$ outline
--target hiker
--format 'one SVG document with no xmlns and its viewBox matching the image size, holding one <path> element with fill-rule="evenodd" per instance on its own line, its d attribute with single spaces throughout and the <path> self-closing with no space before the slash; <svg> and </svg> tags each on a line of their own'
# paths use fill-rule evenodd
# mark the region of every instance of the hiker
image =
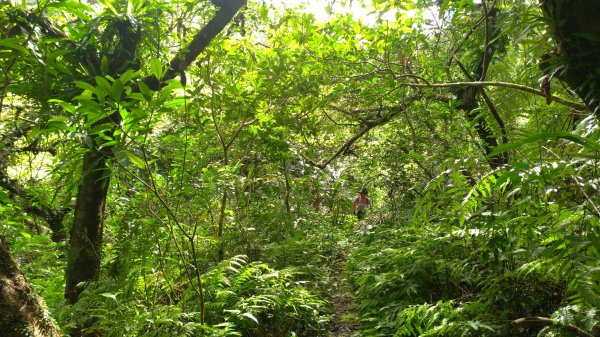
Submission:
<svg viewBox="0 0 600 337">
<path fill-rule="evenodd" d="M 357 215 L 358 220 L 362 220 L 364 217 L 366 208 L 371 206 L 371 203 L 369 198 L 367 189 L 363 186 L 359 191 L 359 195 L 356 198 L 354 202 L 354 210 L 356 217 Z"/>
</svg>

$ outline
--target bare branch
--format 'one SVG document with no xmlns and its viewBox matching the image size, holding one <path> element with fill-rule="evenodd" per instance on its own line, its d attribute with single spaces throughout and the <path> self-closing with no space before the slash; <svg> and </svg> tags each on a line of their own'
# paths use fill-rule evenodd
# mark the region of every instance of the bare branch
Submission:
<svg viewBox="0 0 600 337">
<path fill-rule="evenodd" d="M 483 81 L 486 75 L 489 63 L 488 58 L 490 57 L 489 53 L 490 43 L 490 25 L 489 18 L 490 14 L 487 9 L 486 0 L 482 0 L 481 5 L 482 3 L 484 22 L 485 20 L 484 29 L 484 33 L 485 37 L 482 62 L 482 67 L 480 76 L 479 81 Z M 493 7 L 492 10 L 496 10 Z"/>
<path fill-rule="evenodd" d="M 555 325 L 558 326 L 563 327 L 566 331 L 571 332 L 578 336 L 583 337 L 594 337 L 593 335 L 575 326 L 568 324 L 564 324 L 554 319 L 543 317 L 524 317 L 512 321 L 512 324 L 521 327 L 542 327 Z"/>
<path fill-rule="evenodd" d="M 324 110 L 323 109 L 323 114 L 334 124 L 338 126 L 358 126 L 358 124 L 346 123 L 341 123 L 336 121 Z"/>
<path fill-rule="evenodd" d="M 434 88 L 479 87 L 504 87 L 518 90 L 534 94 L 539 96 L 546 97 L 545 94 L 541 93 L 539 89 L 534 88 L 523 85 L 513 83 L 493 81 L 477 81 L 473 82 L 463 82 L 441 83 L 432 83 L 428 84 L 416 83 L 406 83 L 402 85 L 419 88 Z M 560 104 L 580 110 L 588 110 L 587 106 L 584 104 L 567 100 L 556 96 L 552 96 L 552 100 Z"/>
<path fill-rule="evenodd" d="M 37 147 L 29 145 L 29 146 L 24 147 L 22 148 L 14 149 L 14 152 L 20 153 L 24 152 L 39 153 L 45 152 L 49 153 L 53 155 L 56 155 L 56 149 L 51 147 Z"/>
</svg>

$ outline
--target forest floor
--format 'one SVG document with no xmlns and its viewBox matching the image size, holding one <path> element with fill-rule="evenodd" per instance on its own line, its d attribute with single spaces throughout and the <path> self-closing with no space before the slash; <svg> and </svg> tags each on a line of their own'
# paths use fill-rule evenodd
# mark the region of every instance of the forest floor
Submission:
<svg viewBox="0 0 600 337">
<path fill-rule="evenodd" d="M 358 326 L 358 317 L 355 306 L 355 300 L 350 287 L 347 281 L 344 277 L 343 273 L 345 258 L 341 257 L 337 264 L 337 268 L 334 272 L 334 276 L 331 302 L 334 311 L 327 337 L 348 337 L 353 336 L 353 331 L 357 330 Z"/>
</svg>

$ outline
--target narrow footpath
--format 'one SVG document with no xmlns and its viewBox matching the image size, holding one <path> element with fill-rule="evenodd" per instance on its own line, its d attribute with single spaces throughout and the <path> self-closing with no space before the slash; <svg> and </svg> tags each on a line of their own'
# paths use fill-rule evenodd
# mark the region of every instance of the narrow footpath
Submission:
<svg viewBox="0 0 600 337">
<path fill-rule="evenodd" d="M 358 315 L 355 308 L 355 300 L 347 281 L 344 277 L 343 274 L 345 259 L 342 255 L 337 266 L 334 276 L 331 302 L 334 310 L 332 321 L 329 328 L 328 337 L 349 337 L 354 336 L 353 332 L 358 329 Z"/>
</svg>

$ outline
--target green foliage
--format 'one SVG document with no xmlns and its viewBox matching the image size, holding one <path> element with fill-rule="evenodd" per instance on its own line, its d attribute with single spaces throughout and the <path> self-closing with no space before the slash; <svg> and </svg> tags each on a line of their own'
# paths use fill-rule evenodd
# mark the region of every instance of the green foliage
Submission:
<svg viewBox="0 0 600 337">
<path fill-rule="evenodd" d="M 452 302 L 439 302 L 434 305 L 418 305 L 410 306 L 398 313 L 398 319 L 396 327 L 398 329 L 394 336 L 438 336 L 442 335 L 447 336 L 483 336 L 493 334 L 494 328 L 476 321 L 471 321 L 465 313 L 469 309 L 455 308 Z M 467 308 L 470 305 L 466 304 Z"/>
<path fill-rule="evenodd" d="M 540 332 L 540 337 L 556 337 L 564 334 L 564 326 L 569 325 L 579 327 L 584 331 L 595 331 L 600 321 L 597 312 L 597 308 L 583 308 L 577 305 L 569 305 L 558 309 L 553 315 L 552 318 L 556 319 L 559 323 L 558 325 L 545 328 Z"/>
<path fill-rule="evenodd" d="M 566 302 L 590 309 L 597 306 L 597 275 L 594 271 L 597 240 L 597 199 L 592 193 L 596 172 L 589 169 L 590 160 L 573 159 L 536 163 L 515 161 L 510 168 L 490 171 L 471 186 L 465 179 L 462 163 L 452 167 L 428 183 L 412 219 L 404 224 L 387 223 L 361 239 L 361 247 L 354 252 L 349 268 L 357 293 L 361 315 L 367 334 L 380 335 L 415 335 L 439 334 L 458 335 L 494 335 L 498 330 L 508 334 L 512 327 L 503 323 L 519 317 L 555 315 Z M 446 308 L 455 308 L 462 314 L 434 314 L 439 300 L 457 303 Z M 561 145 L 568 151 L 587 152 L 589 139 Z M 446 317 L 451 317 L 446 323 L 430 317 Z M 416 307 L 411 305 L 424 302 L 430 304 Z M 535 333 L 529 330 L 520 332 L 526 335 Z M 412 322 L 407 315 L 418 317 Z M 474 307 L 480 308 L 474 312 L 468 309 Z M 587 326 L 578 321 L 575 326 Z M 580 138 L 568 136 L 568 140 Z"/>
<path fill-rule="evenodd" d="M 358 318 L 362 336 L 559 336 L 561 327 L 518 330 L 508 323 L 523 316 L 547 316 L 591 332 L 597 329 L 600 288 L 599 130 L 594 116 L 555 101 L 549 104 L 533 97 L 544 74 L 537 62 L 554 44 L 538 5 L 525 1 L 333 1 L 328 18 L 252 0 L 183 72 L 168 61 L 186 47 L 217 11 L 213 1 L 128 1 L 60 1 L 0 7 L 0 179 L 0 227 L 30 282 L 41 293 L 65 330 L 82 329 L 84 333 L 113 336 L 320 336 L 328 330 L 332 295 L 348 282 L 357 304 L 339 320 L 348 323 Z M 103 262 L 98 282 L 87 284 L 80 300 L 72 307 L 62 303 L 66 243 L 50 243 L 44 213 L 30 210 L 41 203 L 51 209 L 74 209 L 84 152 L 101 149 L 108 157 L 109 194 L 104 204 Z M 467 110 L 456 94 L 468 91 L 461 85 L 433 85 L 480 80 L 501 81 L 531 88 L 526 91 L 489 86 L 473 90 L 473 109 Z M 351 203 L 358 187 L 368 186 L 373 204 L 364 223 L 355 223 Z M 335 10 L 360 3 L 369 14 L 361 19 Z M 550 94 L 575 101 L 571 91 L 553 80 Z M 155 91 L 147 83 L 177 75 Z M 491 159 L 502 153 L 508 164 L 494 167 Z M 68 233 L 73 213 L 68 212 L 62 224 Z"/>
<path fill-rule="evenodd" d="M 321 332 L 327 321 L 324 302 L 309 289 L 310 283 L 298 280 L 299 276 L 293 269 L 276 270 L 263 263 L 257 262 L 247 263 L 244 256 L 236 256 L 221 263 L 203 275 L 206 315 L 206 326 L 200 323 L 200 313 L 197 309 L 198 298 L 194 288 L 183 285 L 169 292 L 167 281 L 157 278 L 158 274 L 147 274 L 134 280 L 132 273 L 129 281 L 117 280 L 100 282 L 87 287 L 79 301 L 71 307 L 64 308 L 61 313 L 62 325 L 67 329 L 85 325 L 85 333 L 100 333 L 107 336 L 163 336 L 172 335 L 195 336 L 259 336 L 274 331 L 283 336 L 313 336 Z M 123 287 L 124 282 L 129 282 L 132 287 Z"/>
<path fill-rule="evenodd" d="M 262 336 L 271 331 L 275 331 L 279 334 L 284 335 L 311 336 L 321 331 L 328 319 L 322 314 L 326 303 L 305 288 L 307 282 L 294 280 L 298 277 L 292 269 L 272 270 L 268 265 L 257 262 L 241 265 L 242 259 L 234 258 L 232 263 L 221 264 L 216 270 L 222 271 L 220 275 L 207 275 L 208 278 L 223 283 L 222 287 L 216 289 L 214 293 L 207 293 L 207 306 L 218 308 L 223 305 L 222 313 L 216 310 L 215 314 L 225 314 L 225 320 L 231 323 L 246 336 Z M 224 275 L 227 270 L 231 275 Z"/>
</svg>

